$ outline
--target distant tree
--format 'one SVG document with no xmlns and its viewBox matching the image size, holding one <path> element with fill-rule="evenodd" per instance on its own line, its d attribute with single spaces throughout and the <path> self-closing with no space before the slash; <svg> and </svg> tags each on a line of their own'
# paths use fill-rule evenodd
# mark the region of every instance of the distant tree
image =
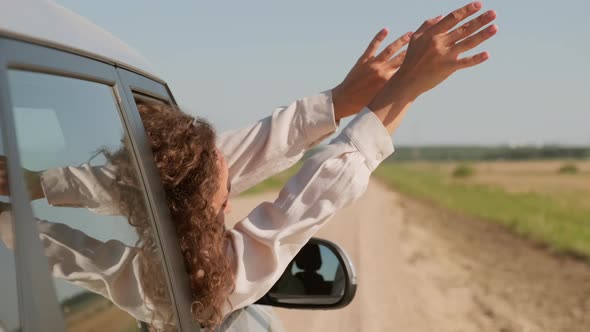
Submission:
<svg viewBox="0 0 590 332">
<path fill-rule="evenodd" d="M 561 174 L 575 174 L 579 173 L 579 169 L 576 164 L 572 163 L 566 163 L 559 168 L 558 173 Z"/>
<path fill-rule="evenodd" d="M 452 176 L 456 178 L 464 178 L 469 177 L 475 174 L 475 170 L 472 166 L 465 164 L 460 164 L 452 171 Z"/>
</svg>

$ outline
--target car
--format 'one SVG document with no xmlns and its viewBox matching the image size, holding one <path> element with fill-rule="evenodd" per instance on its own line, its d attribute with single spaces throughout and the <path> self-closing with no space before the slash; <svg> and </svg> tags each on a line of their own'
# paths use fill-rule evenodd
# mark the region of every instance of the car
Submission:
<svg viewBox="0 0 590 332">
<path fill-rule="evenodd" d="M 27 173 L 21 169 L 42 170 L 72 165 L 90 167 L 105 165 L 104 149 L 117 149 L 123 140 L 130 142 L 128 156 L 132 162 L 143 193 L 134 198 L 144 203 L 148 223 L 144 225 L 153 238 L 152 246 L 162 270 L 153 276 L 161 286 L 161 294 L 171 306 L 170 315 L 173 329 L 179 331 L 199 331 L 200 327 L 191 318 L 188 278 L 174 229 L 170 221 L 163 191 L 137 108 L 137 102 L 176 104 L 171 89 L 140 54 L 112 35 L 84 18 L 52 2 L 27 0 L 5 2 L 0 17 L 0 155 L 6 156 L 10 194 L 0 199 L 0 273 L 2 293 L 0 300 L 0 331 L 150 331 L 158 327 L 129 313 L 127 303 L 145 301 L 145 294 L 129 294 L 113 302 L 118 290 L 101 288 L 101 282 L 79 266 L 63 264 L 72 246 L 80 253 L 73 261 L 85 259 L 89 256 L 100 258 L 105 271 L 111 271 L 109 257 L 100 256 L 102 248 L 109 245 L 129 251 L 140 245 L 136 228 L 124 217 L 102 211 L 90 201 L 85 203 L 86 208 L 32 199 L 36 194 L 27 188 Z M 281 324 L 270 307 L 298 309 L 335 309 L 344 307 L 353 300 L 356 289 L 356 277 L 352 263 L 343 250 L 329 241 L 314 238 L 303 248 L 271 290 L 255 304 L 231 313 L 222 324 L 219 331 L 277 331 Z M 113 286 L 125 290 L 128 286 L 125 280 L 114 272 L 103 277 L 114 278 Z M 84 240 L 69 243 L 61 239 L 70 233 Z"/>
</svg>

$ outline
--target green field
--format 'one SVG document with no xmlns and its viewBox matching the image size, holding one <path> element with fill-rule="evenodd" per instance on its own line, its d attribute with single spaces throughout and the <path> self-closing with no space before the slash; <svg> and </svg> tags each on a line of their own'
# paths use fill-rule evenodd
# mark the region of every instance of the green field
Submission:
<svg viewBox="0 0 590 332">
<path fill-rule="evenodd" d="M 579 171 L 572 174 L 561 174 L 559 170 L 572 162 L 561 160 L 543 161 L 472 162 L 467 165 L 468 170 L 464 176 L 453 176 L 459 164 L 455 162 L 386 162 L 376 170 L 375 176 L 396 191 L 417 198 L 426 200 L 444 208 L 467 215 L 502 224 L 516 233 L 546 246 L 555 252 L 572 254 L 590 260 L 590 161 L 575 161 Z M 300 164 L 262 183 L 244 193 L 251 194 L 278 189 L 300 168 Z"/>
<path fill-rule="evenodd" d="M 590 158 L 590 147 L 575 147 L 559 146 L 555 146 L 521 146 L 517 147 L 505 146 L 400 146 L 396 146 L 395 154 L 390 157 L 391 160 L 400 161 L 467 161 L 482 161 L 486 160 L 490 161 L 503 160 L 519 161 L 534 160 L 556 160 L 567 159 L 586 160 Z"/>
<path fill-rule="evenodd" d="M 450 210 L 502 224 L 517 233 L 544 245 L 557 252 L 568 253 L 581 257 L 590 258 L 590 173 L 584 168 L 577 174 L 564 175 L 558 173 L 557 165 L 540 162 L 515 163 L 505 162 L 472 164 L 470 172 L 465 172 L 455 163 L 385 163 L 375 173 L 376 177 L 397 191 L 417 198 L 424 199 Z"/>
</svg>

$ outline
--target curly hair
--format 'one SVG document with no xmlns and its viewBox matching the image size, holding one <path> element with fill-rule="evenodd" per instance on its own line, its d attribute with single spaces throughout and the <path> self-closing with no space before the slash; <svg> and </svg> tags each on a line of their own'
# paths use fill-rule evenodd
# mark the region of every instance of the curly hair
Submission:
<svg viewBox="0 0 590 332">
<path fill-rule="evenodd" d="M 213 328 L 219 325 L 223 318 L 223 309 L 232 290 L 234 283 L 231 259 L 227 254 L 229 239 L 226 234 L 224 225 L 218 222 L 216 212 L 212 205 L 211 199 L 220 187 L 219 174 L 218 152 L 215 146 L 215 131 L 206 121 L 191 116 L 171 106 L 152 104 L 139 104 L 138 108 L 150 144 L 153 157 L 166 195 L 167 203 L 176 232 L 190 283 L 193 317 L 203 327 Z M 170 307 L 165 281 L 161 275 L 162 267 L 157 258 L 157 244 L 153 236 L 134 166 L 124 142 L 122 149 L 114 153 L 105 153 L 110 162 L 116 167 L 116 181 L 121 195 L 120 204 L 121 211 L 127 215 L 130 224 L 136 228 L 139 238 L 137 245 L 142 257 L 140 267 L 142 286 L 147 296 L 157 309 L 159 315 L 165 315 L 164 322 L 172 323 L 172 310 L 160 310 Z"/>
</svg>

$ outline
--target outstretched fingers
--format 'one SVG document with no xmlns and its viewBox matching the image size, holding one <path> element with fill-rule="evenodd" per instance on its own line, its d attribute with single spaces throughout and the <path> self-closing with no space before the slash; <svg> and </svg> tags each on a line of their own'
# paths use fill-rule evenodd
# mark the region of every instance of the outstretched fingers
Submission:
<svg viewBox="0 0 590 332">
<path fill-rule="evenodd" d="M 486 12 L 478 17 L 466 23 L 454 30 L 450 32 L 444 37 L 447 45 L 451 46 L 463 39 L 468 37 L 489 23 L 496 19 L 496 12 L 492 10 Z"/>
<path fill-rule="evenodd" d="M 387 37 L 388 33 L 388 29 L 387 28 L 383 28 L 378 32 L 368 46 L 364 53 L 361 55 L 360 60 L 366 60 L 374 56 L 379 47 L 383 40 Z"/>
<path fill-rule="evenodd" d="M 407 50 L 404 50 L 388 61 L 387 64 L 390 69 L 396 69 L 400 67 L 405 59 L 407 52 Z"/>
<path fill-rule="evenodd" d="M 498 32 L 498 26 L 494 24 L 485 29 L 465 39 L 457 44 L 451 48 L 453 53 L 458 54 L 463 53 L 470 50 L 474 48 L 493 36 Z"/>
<path fill-rule="evenodd" d="M 408 32 L 393 42 L 388 45 L 379 55 L 375 57 L 375 61 L 380 62 L 386 62 L 403 47 L 409 43 L 412 32 Z"/>
<path fill-rule="evenodd" d="M 478 11 L 482 8 L 481 2 L 473 2 L 452 12 L 446 16 L 436 24 L 428 31 L 434 35 L 442 34 L 447 32 L 455 26 L 460 22 L 466 18 L 472 15 Z"/>
<path fill-rule="evenodd" d="M 443 17 L 442 15 L 429 19 L 423 22 L 423 24 L 415 31 L 414 36 L 416 38 L 418 37 L 433 26 L 440 21 Z"/>
<path fill-rule="evenodd" d="M 482 63 L 489 59 L 489 53 L 487 52 L 482 52 L 473 56 L 466 57 L 459 59 L 456 63 L 457 69 L 462 69 L 472 67 Z"/>
</svg>

